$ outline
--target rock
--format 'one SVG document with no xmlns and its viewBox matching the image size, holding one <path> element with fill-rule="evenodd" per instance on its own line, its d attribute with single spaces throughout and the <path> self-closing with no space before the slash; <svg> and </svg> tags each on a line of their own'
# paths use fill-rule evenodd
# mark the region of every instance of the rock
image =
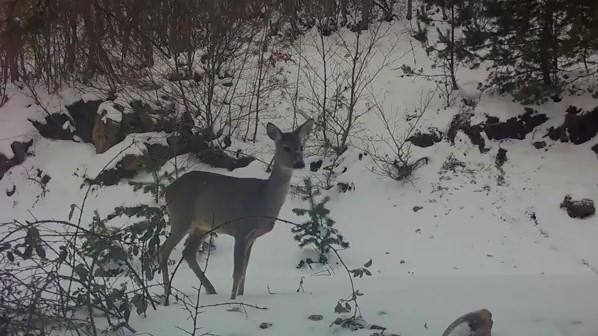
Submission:
<svg viewBox="0 0 598 336">
<path fill-rule="evenodd" d="M 538 126 L 549 120 L 545 114 L 539 114 L 534 110 L 530 108 L 525 108 L 525 113 L 519 116 L 510 118 L 505 122 L 500 122 L 498 118 L 489 116 L 484 124 L 484 131 L 489 139 L 495 140 L 510 139 L 516 139 L 523 140 L 527 134 L 533 131 Z"/>
<path fill-rule="evenodd" d="M 313 315 L 308 316 L 308 319 L 314 321 L 320 321 L 324 319 L 323 315 L 315 314 Z"/>
<path fill-rule="evenodd" d="M 562 139 L 562 135 L 564 131 L 562 126 L 556 128 L 552 126 L 547 130 L 547 133 L 543 136 L 544 138 L 547 137 L 554 141 L 556 141 L 560 139 Z"/>
<path fill-rule="evenodd" d="M 310 171 L 313 172 L 317 172 L 321 167 L 323 163 L 323 160 L 318 160 L 310 163 Z"/>
<path fill-rule="evenodd" d="M 10 165 L 9 167 L 9 160 L 4 154 L 0 153 L 0 179 L 2 179 L 4 175 L 11 167 Z"/>
<path fill-rule="evenodd" d="M 96 100 L 86 101 L 80 100 L 72 104 L 65 106 L 66 109 L 70 115 L 74 123 L 75 130 L 75 134 L 79 136 L 84 141 L 88 143 L 92 143 L 92 134 L 98 109 L 103 100 Z"/>
<path fill-rule="evenodd" d="M 504 148 L 499 148 L 496 155 L 495 162 L 496 166 L 500 168 L 501 167 L 502 167 L 507 160 L 507 155 L 506 157 L 507 150 L 503 149 Z"/>
<path fill-rule="evenodd" d="M 562 125 L 558 127 L 550 127 L 544 137 L 547 137 L 555 141 L 567 142 L 571 141 L 574 144 L 578 145 L 586 142 L 595 137 L 598 133 L 598 107 L 597 107 L 590 111 L 584 111 L 577 107 L 573 106 L 569 106 L 566 110 L 565 119 Z"/>
<path fill-rule="evenodd" d="M 477 146 L 481 154 L 488 152 L 490 149 L 485 147 L 485 140 L 482 136 L 481 133 L 483 129 L 482 126 L 478 125 L 472 125 L 462 129 L 465 134 L 469 137 L 473 144 Z"/>
<path fill-rule="evenodd" d="M 571 142 L 577 145 L 584 143 L 595 137 L 598 133 L 598 107 L 591 111 L 583 112 L 581 109 L 574 106 L 569 106 L 566 111 L 565 121 L 563 125 L 567 132 L 568 137 Z"/>
<path fill-rule="evenodd" d="M 34 120 L 28 118 L 28 119 L 38 131 L 42 137 L 49 139 L 56 140 L 73 140 L 75 133 L 73 132 L 71 127 L 67 127 L 70 125 L 72 126 L 72 122 L 68 115 L 60 113 L 51 113 L 45 117 L 44 123 Z"/>
<path fill-rule="evenodd" d="M 13 187 L 9 189 L 6 189 L 6 194 L 8 197 L 12 197 L 16 191 L 16 185 L 13 184 Z"/>
<path fill-rule="evenodd" d="M 272 325 L 272 323 L 262 322 L 259 326 L 260 329 L 267 329 L 271 327 Z"/>
<path fill-rule="evenodd" d="M 231 171 L 238 168 L 242 168 L 248 166 L 255 158 L 248 156 L 237 157 L 237 158 L 229 156 L 226 152 L 218 149 L 209 149 L 204 151 L 196 153 L 197 158 L 202 162 L 209 164 L 213 167 L 220 168 L 225 168 Z"/>
<path fill-rule="evenodd" d="M 13 167 L 21 164 L 26 160 L 28 150 L 33 143 L 33 140 L 25 142 L 15 141 L 11 144 L 11 148 L 14 154 L 13 158 L 7 158 L 4 154 L 0 153 L 0 180 L 8 170 Z"/>
<path fill-rule="evenodd" d="M 533 142 L 533 146 L 537 149 L 541 149 L 545 147 L 546 147 L 546 142 L 542 141 L 535 141 L 537 142 Z"/>
<path fill-rule="evenodd" d="M 353 182 L 348 182 L 350 183 L 344 182 L 339 182 L 338 181 L 337 186 L 340 192 L 344 193 L 348 191 L 353 191 L 355 190 L 355 186 Z"/>
<path fill-rule="evenodd" d="M 568 215 L 572 218 L 577 218 L 584 219 L 594 215 L 595 213 L 595 208 L 593 200 L 589 199 L 573 200 L 570 195 L 566 195 L 560 207 L 566 209 Z"/>
<path fill-rule="evenodd" d="M 454 117 L 447 133 L 447 138 L 454 144 L 455 137 L 458 131 L 462 131 L 469 137 L 473 144 L 477 145 L 481 153 L 486 153 L 489 149 L 486 148 L 484 139 L 481 134 L 483 131 L 490 140 L 515 139 L 524 140 L 526 135 L 531 132 L 538 126 L 546 122 L 549 119 L 543 114 L 539 114 L 534 110 L 530 108 L 525 108 L 525 113 L 519 116 L 510 118 L 502 123 L 499 118 L 492 116 L 487 116 L 486 121 L 476 125 L 472 125 L 470 120 L 472 116 L 471 114 L 459 114 Z"/>
<path fill-rule="evenodd" d="M 150 116 L 156 112 L 149 105 L 139 100 L 134 100 L 129 103 L 134 113 L 123 114 L 123 126 L 127 134 L 133 132 L 167 131 L 168 132 L 174 131 L 174 127 L 166 127 L 158 130 L 156 125 Z"/>
<path fill-rule="evenodd" d="M 429 147 L 442 140 L 442 133 L 436 129 L 430 128 L 428 133 L 417 132 L 413 135 L 406 139 L 410 142 L 414 145 L 423 148 Z"/>
<path fill-rule="evenodd" d="M 204 141 L 198 136 L 191 136 L 171 135 L 167 140 L 168 146 L 160 144 L 150 143 L 146 143 L 147 152 L 154 166 L 160 167 L 175 156 L 187 153 L 195 153 L 199 160 L 212 166 L 218 168 L 226 168 L 231 171 L 235 169 L 245 167 L 256 158 L 244 155 L 238 151 L 234 157 L 220 149 L 209 149 Z M 94 180 L 88 182 L 94 184 L 99 184 L 107 186 L 117 184 L 123 179 L 130 179 L 145 169 L 145 162 L 148 162 L 146 157 L 129 154 L 122 157 L 114 168 L 102 171 Z"/>
<path fill-rule="evenodd" d="M 465 113 L 455 115 L 450 125 L 447 134 L 447 138 L 454 146 L 455 142 L 455 138 L 458 132 L 461 131 L 468 136 L 471 142 L 479 148 L 480 153 L 486 153 L 489 149 L 486 148 L 484 138 L 481 136 L 482 128 L 480 125 L 471 125 L 471 120 L 472 114 Z"/>
<path fill-rule="evenodd" d="M 65 106 L 69 114 L 57 113 L 52 113 L 46 116 L 44 122 L 39 122 L 34 120 L 28 119 L 44 138 L 57 140 L 73 140 L 75 134 L 85 142 L 92 143 L 92 134 L 96 118 L 98 108 L 102 101 L 100 100 L 84 102 L 82 99 L 70 105 Z"/>
<path fill-rule="evenodd" d="M 96 153 L 103 153 L 118 143 L 122 140 L 120 129 L 120 123 L 117 122 L 109 118 L 104 118 L 107 112 L 103 110 L 103 113 L 97 115 L 94 123 L 94 127 L 92 133 L 92 141 L 96 148 Z"/>
<path fill-rule="evenodd" d="M 12 159 L 11 158 L 12 163 L 12 167 L 20 164 L 24 162 L 27 155 L 28 150 L 33 143 L 33 140 L 31 140 L 27 142 L 22 142 L 16 141 L 11 144 L 11 148 L 13 151 L 14 155 Z"/>
<path fill-rule="evenodd" d="M 413 212 L 417 212 L 422 209 L 423 209 L 423 206 L 415 206 L 412 208 Z"/>
</svg>

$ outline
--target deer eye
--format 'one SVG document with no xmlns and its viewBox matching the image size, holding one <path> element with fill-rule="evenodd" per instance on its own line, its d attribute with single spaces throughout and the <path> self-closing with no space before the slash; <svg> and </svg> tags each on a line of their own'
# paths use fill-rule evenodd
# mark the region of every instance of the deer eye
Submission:
<svg viewBox="0 0 598 336">
<path fill-rule="evenodd" d="M 290 152 L 290 148 L 288 146 L 284 146 L 283 149 L 283 151 L 288 152 Z"/>
</svg>

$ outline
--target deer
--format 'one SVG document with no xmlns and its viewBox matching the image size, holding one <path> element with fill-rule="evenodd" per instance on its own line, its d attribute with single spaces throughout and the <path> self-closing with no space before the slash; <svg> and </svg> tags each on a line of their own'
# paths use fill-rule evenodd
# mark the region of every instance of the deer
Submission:
<svg viewBox="0 0 598 336">
<path fill-rule="evenodd" d="M 204 171 L 193 171 L 183 174 L 164 189 L 167 211 L 169 216 L 170 234 L 159 249 L 159 268 L 163 274 L 164 296 L 164 305 L 169 306 L 168 298 L 171 292 L 168 270 L 168 257 L 184 236 L 188 234 L 182 254 L 191 269 L 195 274 L 208 294 L 216 294 L 216 290 L 197 263 L 197 253 L 205 237 L 212 233 L 228 235 L 234 237 L 234 264 L 232 289 L 230 299 L 234 300 L 244 294 L 246 272 L 252 248 L 257 238 L 272 231 L 280 210 L 286 199 L 294 170 L 303 169 L 305 165 L 303 158 L 304 143 L 313 128 L 314 120 L 310 118 L 292 132 L 283 132 L 271 122 L 266 125 L 267 136 L 275 143 L 275 151 L 272 168 L 268 179 L 250 178 L 242 178 Z"/>
</svg>

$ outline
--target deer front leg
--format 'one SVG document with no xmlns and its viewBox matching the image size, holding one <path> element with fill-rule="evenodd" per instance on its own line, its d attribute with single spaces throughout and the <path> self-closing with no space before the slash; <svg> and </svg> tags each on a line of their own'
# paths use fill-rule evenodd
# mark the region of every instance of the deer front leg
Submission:
<svg viewBox="0 0 598 336">
<path fill-rule="evenodd" d="M 252 248 L 255 241 L 251 241 L 247 246 L 243 265 L 241 282 L 239 286 L 238 293 L 240 296 L 244 295 L 244 286 L 246 278 L 246 273 L 251 253 Z"/>
<path fill-rule="evenodd" d="M 234 262 L 233 283 L 230 300 L 236 299 L 237 294 L 240 283 L 243 275 L 243 266 L 245 258 L 245 254 L 247 246 L 245 239 L 235 237 L 234 254 Z"/>
</svg>

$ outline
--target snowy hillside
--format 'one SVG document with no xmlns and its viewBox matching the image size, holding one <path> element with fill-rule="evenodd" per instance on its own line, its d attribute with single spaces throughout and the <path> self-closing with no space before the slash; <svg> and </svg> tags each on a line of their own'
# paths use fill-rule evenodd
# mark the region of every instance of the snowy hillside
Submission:
<svg viewBox="0 0 598 336">
<path fill-rule="evenodd" d="M 451 322 L 464 313 L 486 307 L 493 315 L 493 335 L 592 336 L 598 335 L 598 217 L 571 218 L 561 206 L 564 198 L 598 200 L 598 154 L 591 149 L 598 144 L 598 137 L 579 145 L 544 138 L 550 127 L 560 127 L 570 104 L 586 112 L 598 107 L 598 100 L 588 96 L 568 96 L 540 105 L 523 106 L 507 96 L 486 93 L 478 95 L 475 87 L 485 76 L 484 69 L 459 71 L 460 95 L 449 108 L 432 80 L 404 76 L 401 66 L 432 69 L 424 50 L 413 43 L 402 23 L 386 24 L 389 32 L 365 68 L 373 80 L 362 92 L 375 98 L 381 109 L 371 108 L 371 100 L 358 103 L 357 110 L 365 113 L 359 120 L 359 131 L 350 136 L 348 150 L 341 155 L 333 188 L 321 192 L 329 198 L 330 216 L 350 247 L 338 252 L 349 269 L 360 268 L 371 259 L 370 276 L 354 277 L 359 307 L 367 328 L 354 331 L 332 324 L 342 314 L 334 313 L 338 301 L 351 296 L 351 283 L 339 259 L 331 252 L 328 265 L 296 268 L 301 259 L 318 257 L 311 247 L 299 248 L 288 223 L 278 221 L 273 231 L 257 239 L 248 267 L 245 294 L 236 299 L 246 305 L 229 304 L 233 264 L 233 238 L 222 234 L 217 236 L 206 267 L 206 254 L 201 255 L 200 264 L 218 291 L 217 295 L 200 294 L 196 335 L 392 335 L 440 335 Z M 167 131 L 128 134 L 124 140 L 99 155 L 92 144 L 77 140 L 51 140 L 43 137 L 28 119 L 44 123 L 48 111 L 67 114 L 66 106 L 80 100 L 92 101 L 103 96 L 66 89 L 55 95 L 40 95 L 41 106 L 35 103 L 28 88 L 11 86 L 7 90 L 8 101 L 0 108 L 0 152 L 7 158 L 15 157 L 11 143 L 32 141 L 26 159 L 8 170 L 0 180 L 0 235 L 4 238 L 13 227 L 11 222 L 54 220 L 81 224 L 88 229 L 96 212 L 103 219 L 117 207 L 156 203 L 154 197 L 120 180 L 117 184 L 88 188 L 84 178 L 94 178 L 127 154 L 141 154 L 148 143 L 167 144 Z M 248 165 L 231 171 L 202 163 L 189 153 L 168 159 L 159 172 L 173 172 L 175 164 L 188 170 L 205 170 L 238 177 L 268 178 L 266 167 L 273 156 L 273 144 L 266 134 L 266 122 L 272 122 L 288 132 L 293 125 L 293 107 L 288 92 L 275 91 L 265 100 L 273 106 L 260 118 L 256 144 L 235 136 L 229 149 L 258 157 Z M 187 303 L 171 298 L 171 306 L 148 307 L 146 316 L 132 312 L 129 322 L 136 334 L 184 335 L 195 327 L 189 305 L 196 304 L 199 281 L 184 260 L 175 275 L 172 286 L 188 296 Z M 398 182 L 380 174 L 370 152 L 375 145 L 377 154 L 392 153 L 387 131 L 377 112 L 382 110 L 397 123 L 396 136 L 403 137 L 414 123 L 413 111 L 420 113 L 425 111 L 413 130 L 428 134 L 435 128 L 443 138 L 426 147 L 411 145 L 411 157 L 429 159 L 407 179 Z M 487 122 L 488 115 L 502 121 L 523 115 L 531 107 L 536 115 L 545 115 L 548 119 L 525 133 L 524 138 L 495 140 L 482 131 L 483 145 L 475 145 L 463 129 L 457 129 L 453 143 L 448 137 L 453 119 L 462 112 L 472 113 L 471 125 Z M 299 49 L 286 50 L 292 61 L 277 64 L 280 78 L 306 91 L 312 78 L 297 78 L 298 67 L 321 67 L 316 49 L 306 36 Z M 301 186 L 305 177 L 323 181 L 326 170 L 313 168 L 323 155 L 314 144 L 317 136 L 312 134 L 305 150 L 306 168 L 294 172 L 292 185 Z M 278 217 L 299 224 L 307 220 L 291 211 L 308 205 L 298 197 L 289 195 Z M 105 103 L 97 112 L 107 111 L 103 118 L 119 123 L 124 113 Z M 157 297 L 162 296 L 161 275 L 156 274 L 148 291 Z M 137 220 L 124 216 L 109 222 L 110 226 L 125 228 Z M 171 272 L 182 257 L 182 241 L 172 254 Z M 52 222 L 41 226 L 55 232 L 75 229 Z M 127 277 L 116 277 L 105 280 L 116 289 Z M 152 174 L 142 173 L 132 180 L 153 182 Z M 461 97 L 473 97 L 477 102 L 474 108 L 463 104 Z M 346 58 L 346 50 L 336 50 L 333 57 Z M 343 192 L 336 184 L 340 182 L 352 188 Z M 98 318 L 98 328 L 106 327 L 104 319 Z M 369 329 L 371 325 L 382 326 L 385 331 Z M 464 327 L 452 335 L 467 335 Z M 306 119 L 300 114 L 297 119 L 300 124 Z M 325 157 L 322 168 L 331 163 Z"/>
</svg>

